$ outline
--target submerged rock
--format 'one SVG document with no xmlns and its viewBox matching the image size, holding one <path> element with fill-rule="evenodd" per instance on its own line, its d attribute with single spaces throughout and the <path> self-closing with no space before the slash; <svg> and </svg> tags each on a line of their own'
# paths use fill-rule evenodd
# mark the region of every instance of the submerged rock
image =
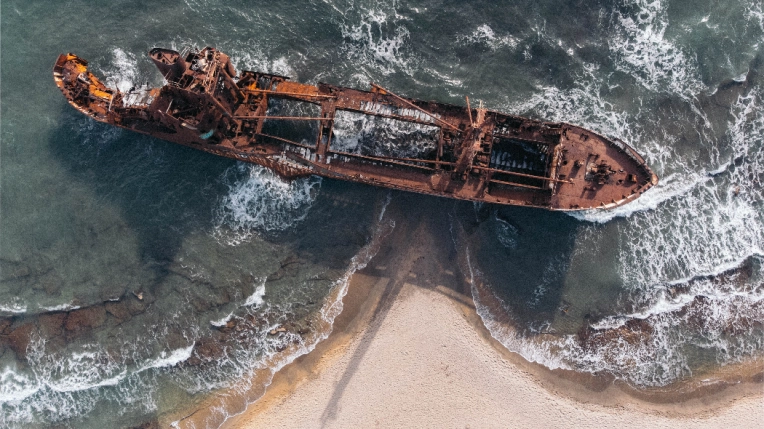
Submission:
<svg viewBox="0 0 764 429">
<path fill-rule="evenodd" d="M 12 330 L 4 339 L 8 347 L 14 352 L 18 359 L 22 360 L 26 359 L 28 347 L 32 340 L 33 335 L 36 333 L 37 329 L 33 323 L 26 323 Z"/>
<path fill-rule="evenodd" d="M 109 314 L 115 318 L 118 324 L 130 319 L 132 315 L 125 303 L 120 301 L 121 302 L 108 302 L 104 304 L 105 309 Z"/>
<path fill-rule="evenodd" d="M 81 309 L 70 311 L 66 319 L 65 325 L 66 331 L 78 331 L 87 328 L 95 328 L 101 326 L 106 320 L 106 311 L 102 304 Z"/>
</svg>

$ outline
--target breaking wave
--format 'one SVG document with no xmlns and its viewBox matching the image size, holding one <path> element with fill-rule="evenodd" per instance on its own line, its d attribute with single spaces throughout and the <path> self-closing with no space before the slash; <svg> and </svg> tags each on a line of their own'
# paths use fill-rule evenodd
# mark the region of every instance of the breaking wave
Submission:
<svg viewBox="0 0 764 429">
<path fill-rule="evenodd" d="M 295 225 L 306 217 L 320 189 L 321 179 L 315 176 L 288 181 L 280 177 L 271 170 L 264 167 L 244 164 L 238 164 L 229 168 L 224 175 L 224 183 L 228 185 L 229 191 L 216 210 L 216 235 L 230 244 L 238 244 L 248 239 L 254 232 L 274 232 L 283 231 Z"/>
<path fill-rule="evenodd" d="M 249 347 L 237 348 L 226 363 L 225 378 L 220 378 L 222 367 L 215 371 L 196 375 L 185 388 L 190 391 L 209 391 L 222 387 L 232 388 L 236 395 L 229 393 L 219 396 L 210 407 L 212 414 L 204 419 L 205 427 L 218 427 L 231 417 L 244 411 L 247 405 L 257 400 L 279 370 L 301 356 L 310 352 L 331 334 L 335 318 L 343 311 L 343 299 L 347 293 L 351 276 L 359 270 L 363 269 L 378 251 L 383 239 L 395 228 L 395 221 L 385 219 L 386 209 L 392 198 L 389 192 L 378 206 L 378 213 L 370 241 L 353 256 L 347 268 L 331 286 L 331 290 L 318 311 L 312 325 L 311 333 L 304 335 L 288 332 L 279 333 L 280 321 L 256 328 L 249 337 L 242 334 L 237 335 L 237 341 L 246 343 L 257 341 L 258 347 Z M 273 310 L 278 314 L 289 313 L 283 309 L 274 309 L 266 302 L 259 310 L 265 312 Z M 260 300 L 265 291 L 263 283 L 254 293 L 255 301 Z M 265 386 L 252 385 L 263 378 Z M 265 376 L 254 377 L 259 372 L 263 372 Z M 175 421 L 172 426 L 176 426 L 180 423 Z"/>
<path fill-rule="evenodd" d="M 763 196 L 761 190 L 761 172 L 764 167 L 764 137 L 764 115 L 760 107 L 762 93 L 757 87 L 745 95 L 740 96 L 731 109 L 731 119 L 726 137 L 729 142 L 724 148 L 730 151 L 729 159 L 724 161 L 718 174 L 699 180 L 688 192 L 666 202 L 655 210 L 644 212 L 620 227 L 625 243 L 621 251 L 622 277 L 634 287 L 650 287 L 666 281 L 678 280 L 698 275 L 714 274 L 741 263 L 747 257 L 763 254 L 764 232 Z"/>
<path fill-rule="evenodd" d="M 7 301 L 1 304 L 0 305 L 0 313 L 13 314 L 24 314 L 27 310 L 27 304 L 22 301 L 19 297 L 12 297 Z"/>
<path fill-rule="evenodd" d="M 664 386 L 693 374 L 698 354 L 707 354 L 721 366 L 759 355 L 764 348 L 764 325 L 760 322 L 764 316 L 764 287 L 744 283 L 739 287 L 740 274 L 733 274 L 719 282 L 709 278 L 687 283 L 676 289 L 686 291 L 673 294 L 667 290 L 658 295 L 650 305 L 637 313 L 607 317 L 594 323 L 587 329 L 575 335 L 556 335 L 553 331 L 527 330 L 517 325 L 510 308 L 491 291 L 491 285 L 485 283 L 481 273 L 471 262 L 469 253 L 466 258 L 476 310 L 493 337 L 509 350 L 519 354 L 529 361 L 541 364 L 551 369 L 567 369 L 597 374 L 604 371 L 637 387 Z"/>
<path fill-rule="evenodd" d="M 106 401 L 147 413 L 156 409 L 156 392 L 158 375 L 190 357 L 194 344 L 175 350 L 162 350 L 156 358 L 145 359 L 138 365 L 129 363 L 145 353 L 138 344 L 124 344 L 118 356 L 96 344 L 85 344 L 76 351 L 65 356 L 46 350 L 45 342 L 38 339 L 31 344 L 28 350 L 28 369 L 4 367 L 0 376 L 3 382 L 0 388 L 0 423 L 5 427 L 10 427 L 23 423 L 32 423 L 38 418 L 43 418 L 47 421 L 59 421 L 77 418 L 95 411 L 99 403 Z"/>
<path fill-rule="evenodd" d="M 115 88 L 124 93 L 128 92 L 132 87 L 137 86 L 138 70 L 136 58 L 134 54 L 127 52 L 120 48 L 115 48 L 112 52 L 113 59 L 109 66 L 103 69 L 102 72 L 105 76 L 105 80 L 104 84 L 108 87 Z"/>
<path fill-rule="evenodd" d="M 609 39 L 610 50 L 617 68 L 629 74 L 647 89 L 657 92 L 668 92 L 689 99 L 706 89 L 701 81 L 695 56 L 677 43 L 667 38 L 666 31 L 669 24 L 667 17 L 667 4 L 660 0 L 622 0 L 614 12 L 616 25 L 615 36 Z"/>
<path fill-rule="evenodd" d="M 401 22 L 403 18 L 393 8 L 385 8 L 383 4 L 377 7 L 361 10 L 360 23 L 349 23 L 346 15 L 340 26 L 343 39 L 343 49 L 347 57 L 361 70 L 366 72 L 355 75 L 359 84 L 367 84 L 369 77 L 379 73 L 386 75 L 399 71 L 411 75 L 415 67 L 416 59 L 408 49 L 409 31 Z"/>
<path fill-rule="evenodd" d="M 601 78 L 600 67 L 594 64 L 584 64 L 581 73 L 576 80 L 577 86 L 569 89 L 561 89 L 555 86 L 541 86 L 536 93 L 524 101 L 513 103 L 507 106 L 507 111 L 524 112 L 530 112 L 546 120 L 573 123 L 586 127 L 605 135 L 620 138 L 627 142 L 640 143 L 642 135 L 641 127 L 634 125 L 639 123 L 632 113 L 617 109 L 613 104 L 601 96 L 603 88 L 609 85 L 606 79 Z"/>
<path fill-rule="evenodd" d="M 636 386 L 663 386 L 692 375 L 709 360 L 725 365 L 758 356 L 764 351 L 764 289 L 760 280 L 764 253 L 764 196 L 761 185 L 764 162 L 764 118 L 761 88 L 754 87 L 737 98 L 730 108 L 726 134 L 718 143 L 708 171 L 696 173 L 678 157 L 674 158 L 675 173 L 663 179 L 663 185 L 642 197 L 642 205 L 619 213 L 595 212 L 576 215 L 581 219 L 596 222 L 583 228 L 596 240 L 601 240 L 606 232 L 597 225 L 618 216 L 630 216 L 607 233 L 618 235 L 617 265 L 622 291 L 615 314 L 594 321 L 576 335 L 562 335 L 525 329 L 514 317 L 511 308 L 494 293 L 467 251 L 466 263 L 478 312 L 493 336 L 509 349 L 550 368 L 562 368 L 593 373 L 605 371 Z M 507 227 L 500 222 L 498 241 L 504 244 Z"/>
<path fill-rule="evenodd" d="M 506 47 L 510 49 L 516 49 L 520 42 L 521 41 L 511 35 L 503 36 L 497 35 L 493 29 L 488 24 L 481 24 L 471 34 L 459 36 L 457 39 L 460 43 L 467 45 L 484 45 L 494 51 Z"/>
</svg>

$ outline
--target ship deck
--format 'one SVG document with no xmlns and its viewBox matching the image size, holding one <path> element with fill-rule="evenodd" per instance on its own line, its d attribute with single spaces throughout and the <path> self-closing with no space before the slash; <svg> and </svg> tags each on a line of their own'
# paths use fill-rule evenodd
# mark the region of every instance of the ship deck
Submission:
<svg viewBox="0 0 764 429">
<path fill-rule="evenodd" d="M 311 174 L 432 195 L 492 203 L 531 206 L 557 210 L 609 208 L 630 202 L 658 181 L 641 156 L 625 143 L 570 124 L 545 122 L 471 106 L 468 97 L 464 106 L 405 98 L 372 83 L 369 92 L 320 83 L 316 85 L 293 82 L 284 76 L 243 70 L 238 76 L 226 55 L 212 48 L 182 53 L 155 47 L 149 54 L 168 82 L 164 87 L 142 90 L 151 94 L 149 105 L 129 104 L 131 94 L 105 87 L 86 67 L 88 63 L 71 54 L 60 56 L 54 68 L 54 79 L 71 104 L 94 119 L 219 155 L 267 166 L 287 178 Z"/>
</svg>

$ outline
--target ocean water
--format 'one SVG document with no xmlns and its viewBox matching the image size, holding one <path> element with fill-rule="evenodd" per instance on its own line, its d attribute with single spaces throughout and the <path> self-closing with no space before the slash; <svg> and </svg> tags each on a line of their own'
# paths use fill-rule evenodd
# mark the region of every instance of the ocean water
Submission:
<svg viewBox="0 0 764 429">
<path fill-rule="evenodd" d="M 191 405 L 205 401 L 217 404 L 204 424 L 213 428 L 257 398 L 275 371 L 329 335 L 350 275 L 368 264 L 399 220 L 386 207 L 411 201 L 400 193 L 312 177 L 286 182 L 265 169 L 216 157 L 93 122 L 69 107 L 53 83 L 51 69 L 58 53 L 73 52 L 89 60 L 93 71 L 114 87 L 163 83 L 145 54 L 152 47 L 214 46 L 230 54 L 237 68 L 279 73 L 303 82 L 326 82 L 365 89 L 371 80 L 407 96 L 460 104 L 466 94 L 491 109 L 578 124 L 633 144 L 659 175 L 662 182 L 636 202 L 609 212 L 567 214 L 418 197 L 447 215 L 450 224 L 436 228 L 453 243 L 454 267 L 470 287 L 480 315 L 495 338 L 527 359 L 549 366 L 613 377 L 642 390 L 694 379 L 712 380 L 721 367 L 760 360 L 764 352 L 764 190 L 764 4 L 760 1 L 653 0 L 488 2 L 327 0 L 268 2 L 201 0 L 137 2 L 51 2 L 2 0 L 0 30 L 0 427 L 129 427 L 152 421 L 171 421 Z M 349 117 L 342 143 L 350 146 L 377 136 Z M 428 130 L 402 130 L 426 140 Z M 428 213 L 416 206 L 406 208 L 425 219 Z"/>
</svg>

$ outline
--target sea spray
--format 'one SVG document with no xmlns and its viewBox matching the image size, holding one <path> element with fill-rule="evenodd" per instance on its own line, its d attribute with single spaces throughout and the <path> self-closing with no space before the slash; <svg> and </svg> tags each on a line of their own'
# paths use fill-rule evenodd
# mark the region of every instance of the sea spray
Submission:
<svg viewBox="0 0 764 429">
<path fill-rule="evenodd" d="M 240 163 L 230 168 L 225 174 L 223 181 L 229 186 L 229 192 L 222 200 L 216 211 L 217 218 L 216 235 L 231 245 L 239 244 L 258 232 L 268 233 L 286 230 L 306 218 L 320 188 L 321 179 L 314 176 L 289 181 L 279 177 L 271 170 L 264 167 Z"/>
<path fill-rule="evenodd" d="M 127 93 L 132 88 L 136 86 L 138 76 L 138 72 L 136 64 L 136 58 L 134 54 L 125 51 L 121 48 L 114 48 L 112 52 L 113 60 L 110 67 L 103 70 L 104 75 L 106 76 L 105 83 L 107 87 L 116 88 L 123 93 Z"/>
<path fill-rule="evenodd" d="M 647 89 L 657 92 L 665 91 L 682 97 L 689 100 L 705 88 L 700 79 L 695 55 L 667 37 L 666 33 L 669 23 L 667 17 L 668 2 L 657 0 L 622 0 L 612 13 L 616 24 L 614 28 L 615 37 L 611 37 L 608 42 L 611 53 L 617 68 L 629 74 Z"/>
<path fill-rule="evenodd" d="M 407 43 L 410 33 L 394 9 L 381 7 L 364 10 L 359 23 L 346 22 L 341 25 L 343 39 L 343 49 L 349 59 L 360 66 L 362 71 L 371 69 L 375 72 L 388 75 L 400 70 L 410 74 L 413 70 L 415 59 L 407 49 Z"/>
</svg>

